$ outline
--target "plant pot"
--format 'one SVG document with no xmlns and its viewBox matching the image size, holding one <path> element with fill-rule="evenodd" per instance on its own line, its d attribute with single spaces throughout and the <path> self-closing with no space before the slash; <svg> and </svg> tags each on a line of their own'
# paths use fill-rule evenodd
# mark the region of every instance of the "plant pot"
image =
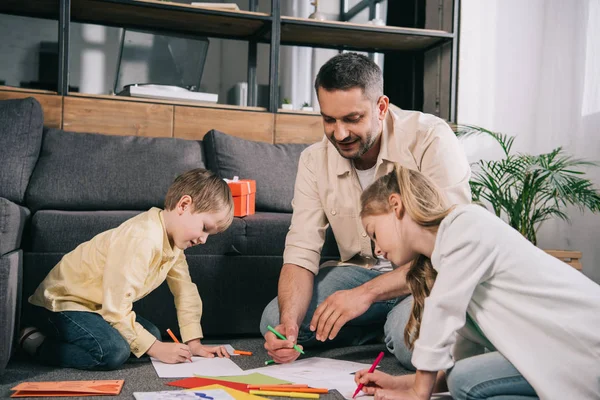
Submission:
<svg viewBox="0 0 600 400">
<path fill-rule="evenodd" d="M 313 108 L 314 107 L 305 106 L 300 110 L 305 111 L 314 111 Z"/>
<path fill-rule="evenodd" d="M 547 253 L 559 259 L 574 268 L 580 271 L 582 270 L 582 265 L 580 261 L 582 256 L 582 253 L 578 251 L 560 250 L 543 250 Z"/>
<path fill-rule="evenodd" d="M 293 104 L 282 104 L 281 107 L 282 109 L 287 110 L 293 110 Z"/>
</svg>

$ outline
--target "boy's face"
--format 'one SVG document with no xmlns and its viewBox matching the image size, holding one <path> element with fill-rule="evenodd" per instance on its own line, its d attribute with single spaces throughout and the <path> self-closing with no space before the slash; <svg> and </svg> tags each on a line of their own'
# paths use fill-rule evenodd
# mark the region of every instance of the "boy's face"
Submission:
<svg viewBox="0 0 600 400">
<path fill-rule="evenodd" d="M 375 254 L 382 256 L 397 266 L 403 265 L 415 259 L 417 255 L 408 245 L 407 239 L 403 233 L 404 232 L 402 219 L 397 218 L 394 212 L 390 212 L 385 214 L 366 216 L 361 219 L 366 232 L 375 244 Z"/>
<path fill-rule="evenodd" d="M 178 208 L 176 215 L 177 216 L 171 232 L 171 240 L 173 245 L 183 250 L 198 244 L 204 244 L 210 234 L 216 234 L 223 221 L 227 218 L 227 212 L 224 210 L 217 212 L 208 212 L 194 213 L 192 205 Z"/>
</svg>

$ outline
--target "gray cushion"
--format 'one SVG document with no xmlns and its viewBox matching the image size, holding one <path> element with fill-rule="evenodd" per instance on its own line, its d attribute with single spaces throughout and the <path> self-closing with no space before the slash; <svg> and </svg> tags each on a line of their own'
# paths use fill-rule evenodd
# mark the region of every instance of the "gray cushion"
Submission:
<svg viewBox="0 0 600 400">
<path fill-rule="evenodd" d="M 17 249 L 20 247 L 23 230 L 26 222 L 30 214 L 29 210 L 14 203 L 4 198 L 0 198 L 0 255 L 8 253 Z"/>
<path fill-rule="evenodd" d="M 0 375 L 4 370 L 6 365 L 14 349 L 13 345 L 16 340 L 16 332 L 19 327 L 19 321 L 21 297 L 22 275 L 22 251 L 19 250 L 0 257 Z"/>
<path fill-rule="evenodd" d="M 292 213 L 275 213 L 261 212 L 242 218 L 246 224 L 246 240 L 245 245 L 241 250 L 243 255 L 259 255 L 282 256 L 285 248 L 285 240 L 290 226 Z M 339 258 L 339 251 L 333 234 L 330 227 L 327 230 L 325 243 L 321 252 L 321 257 L 326 258 Z"/>
<path fill-rule="evenodd" d="M 0 101 L 0 159 L 2 165 L 0 169 L 0 196 L 22 205 L 28 183 L 38 157 L 42 140 L 43 114 L 40 104 L 33 97 L 24 99 Z"/>
<path fill-rule="evenodd" d="M 154 138 L 130 136 L 117 136 L 68 132 L 48 128 L 44 133 L 41 153 L 29 186 L 26 199 L 28 207 L 33 210 L 44 209 L 73 210 L 146 210 L 154 206 L 163 207 L 166 191 L 177 175 L 194 168 L 203 167 L 201 142 L 170 138 Z"/>
<path fill-rule="evenodd" d="M 293 197 L 294 186 L 300 154 L 309 145 L 301 144 L 279 144 L 275 145 L 261 142 L 249 141 L 225 134 L 216 130 L 211 130 L 204 138 L 205 156 L 207 167 L 223 178 L 231 178 L 235 176 L 246 179 L 252 179 L 256 180 L 257 191 L 256 196 L 256 211 L 292 212 L 291 202 Z"/>
<path fill-rule="evenodd" d="M 42 210 L 34 214 L 31 225 L 32 242 L 30 251 L 34 252 L 55 253 L 68 253 L 80 244 L 89 240 L 98 234 L 118 226 L 127 220 L 140 213 L 136 211 L 72 211 Z M 232 225 L 228 230 L 219 234 L 210 236 L 205 245 L 196 246 L 186 251 L 186 254 L 213 254 L 217 255 L 228 254 L 237 254 L 236 245 L 245 232 L 245 224 L 240 218 L 234 218 Z"/>
</svg>

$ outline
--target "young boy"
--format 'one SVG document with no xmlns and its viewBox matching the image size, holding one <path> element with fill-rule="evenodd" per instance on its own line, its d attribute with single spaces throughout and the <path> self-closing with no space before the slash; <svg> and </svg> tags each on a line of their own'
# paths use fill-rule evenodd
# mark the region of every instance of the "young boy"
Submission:
<svg viewBox="0 0 600 400">
<path fill-rule="evenodd" d="M 226 183 L 211 172 L 203 169 L 195 169 L 178 176 L 169 189 L 165 201 L 165 209 L 153 208 L 126 221 L 118 227 L 99 234 L 64 256 L 48 275 L 29 299 L 30 303 L 39 307 L 38 328 L 26 328 L 21 335 L 21 347 L 41 362 L 57 366 L 91 370 L 112 370 L 118 368 L 133 354 L 137 357 L 147 354 L 166 363 L 178 363 L 188 361 L 192 355 L 206 357 L 230 357 L 224 347 L 209 347 L 201 344 L 202 332 L 200 324 L 202 304 L 196 285 L 192 282 L 184 253 L 185 249 L 198 244 L 204 244 L 208 236 L 227 229 L 233 220 L 233 203 L 231 193 Z M 174 297 L 180 330 L 183 343 L 163 343 L 157 327 L 132 311 L 133 303 L 147 295 L 166 279 Z"/>
</svg>

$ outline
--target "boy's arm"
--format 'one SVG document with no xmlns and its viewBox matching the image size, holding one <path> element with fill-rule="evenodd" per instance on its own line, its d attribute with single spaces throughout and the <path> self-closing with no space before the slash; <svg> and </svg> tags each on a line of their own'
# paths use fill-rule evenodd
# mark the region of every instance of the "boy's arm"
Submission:
<svg viewBox="0 0 600 400">
<path fill-rule="evenodd" d="M 200 323 L 202 312 L 202 302 L 197 287 L 192 281 L 189 272 L 189 268 L 184 254 L 182 254 L 167 275 L 167 282 L 170 289 L 173 294 L 175 303 L 182 341 L 186 343 L 194 339 L 202 339 L 203 335 Z"/>
<path fill-rule="evenodd" d="M 136 322 L 136 314 L 132 311 L 133 303 L 143 289 L 150 265 L 154 257 L 154 250 L 147 240 L 134 238 L 118 242 L 110 247 L 107 253 L 103 279 L 103 304 L 99 312 L 105 320 L 120 333 L 130 346 L 132 353 L 138 357 L 144 354 L 154 343 L 156 339 L 153 335 Z"/>
</svg>

